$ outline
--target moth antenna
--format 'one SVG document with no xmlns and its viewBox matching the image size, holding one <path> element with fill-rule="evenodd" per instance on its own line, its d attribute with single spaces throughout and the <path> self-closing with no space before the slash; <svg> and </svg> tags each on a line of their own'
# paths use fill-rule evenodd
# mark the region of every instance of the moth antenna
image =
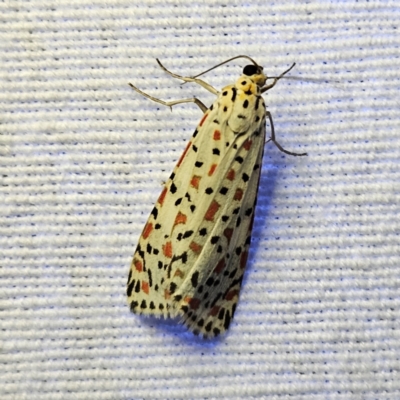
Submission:
<svg viewBox="0 0 400 400">
<path fill-rule="evenodd" d="M 240 55 L 231 58 L 212 67 L 207 70 L 196 75 L 191 78 L 196 78 L 211 71 L 212 70 L 217 68 L 229 62 L 239 58 L 244 58 L 250 60 L 255 66 L 259 66 L 258 65 L 253 59 L 248 56 L 244 55 Z"/>
</svg>

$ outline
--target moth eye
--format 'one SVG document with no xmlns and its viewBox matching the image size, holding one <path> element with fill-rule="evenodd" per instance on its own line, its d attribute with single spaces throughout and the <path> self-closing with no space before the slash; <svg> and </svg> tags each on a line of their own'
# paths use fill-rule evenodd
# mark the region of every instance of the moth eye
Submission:
<svg viewBox="0 0 400 400">
<path fill-rule="evenodd" d="M 251 76 L 260 73 L 260 68 L 258 66 L 252 65 L 246 65 L 243 70 L 243 74 L 247 76 Z"/>
</svg>

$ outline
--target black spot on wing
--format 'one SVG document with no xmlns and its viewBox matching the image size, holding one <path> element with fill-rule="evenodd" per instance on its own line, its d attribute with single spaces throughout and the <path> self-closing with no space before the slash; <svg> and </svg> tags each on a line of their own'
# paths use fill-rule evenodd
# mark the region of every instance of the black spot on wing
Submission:
<svg viewBox="0 0 400 400">
<path fill-rule="evenodd" d="M 127 296 L 130 297 L 132 293 L 132 291 L 135 285 L 135 280 L 131 280 L 133 281 L 128 285 L 127 290 Z"/>
<path fill-rule="evenodd" d="M 231 320 L 230 314 L 228 310 L 226 310 L 224 324 L 224 328 L 227 329 L 228 329 L 230 324 Z"/>
<path fill-rule="evenodd" d="M 219 240 L 219 236 L 213 236 L 211 239 L 211 244 L 216 244 Z"/>
<path fill-rule="evenodd" d="M 244 160 L 243 159 L 241 156 L 237 156 L 235 159 L 235 161 L 239 163 L 240 164 L 242 164 Z"/>
<path fill-rule="evenodd" d="M 134 312 L 137 307 L 138 307 L 139 303 L 136 301 L 132 301 L 130 305 L 131 312 L 132 311 Z"/>
<path fill-rule="evenodd" d="M 135 290 L 136 293 L 139 293 L 140 291 L 140 281 L 139 279 L 136 283 Z"/>
<path fill-rule="evenodd" d="M 232 96 L 231 101 L 234 102 L 236 98 L 237 93 L 237 89 L 233 87 L 232 90 Z"/>
<path fill-rule="evenodd" d="M 207 233 L 207 229 L 205 228 L 201 228 L 203 229 L 200 229 L 199 233 L 201 236 L 205 236 Z"/>
<path fill-rule="evenodd" d="M 186 231 L 183 236 L 184 239 L 189 237 L 193 234 L 193 230 L 189 230 L 191 231 Z"/>
<path fill-rule="evenodd" d="M 197 271 L 193 273 L 191 277 L 191 282 L 193 287 L 196 288 L 198 284 L 199 272 L 200 271 Z"/>
</svg>

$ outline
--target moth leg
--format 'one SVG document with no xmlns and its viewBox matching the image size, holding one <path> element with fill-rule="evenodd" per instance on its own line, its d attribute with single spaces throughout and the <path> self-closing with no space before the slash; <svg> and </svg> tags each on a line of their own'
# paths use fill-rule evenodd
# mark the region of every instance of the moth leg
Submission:
<svg viewBox="0 0 400 400">
<path fill-rule="evenodd" d="M 291 70 L 295 65 L 295 63 L 293 63 L 292 66 L 285 71 L 280 75 L 277 77 L 273 78 L 273 82 L 270 84 L 261 88 L 261 93 L 263 93 L 275 86 L 278 81 L 279 80 Z"/>
<path fill-rule="evenodd" d="M 196 104 L 202 111 L 204 114 L 208 109 L 199 99 L 195 98 L 183 99 L 179 100 L 166 102 L 156 98 L 142 91 L 133 85 L 133 84 L 129 83 L 130 87 L 134 89 L 135 91 L 148 98 L 155 102 L 162 104 L 162 105 L 170 107 L 170 108 L 172 112 L 172 106 L 179 104 L 192 102 Z"/>
<path fill-rule="evenodd" d="M 274 126 L 271 114 L 269 111 L 266 111 L 266 115 L 267 115 L 270 122 L 271 132 L 271 138 L 266 142 L 267 144 L 270 140 L 271 141 L 276 145 L 279 150 L 289 155 L 296 156 L 305 156 L 308 154 L 306 153 L 296 153 L 290 152 L 286 150 L 276 141 L 275 137 L 275 133 Z"/>
<path fill-rule="evenodd" d="M 193 82 L 198 84 L 207 90 L 215 95 L 219 93 L 216 89 L 204 81 L 200 79 L 188 77 L 184 77 L 173 73 L 166 69 L 159 60 L 160 59 L 156 59 L 160 67 L 167 73 L 173 77 L 184 81 L 185 82 Z"/>
</svg>

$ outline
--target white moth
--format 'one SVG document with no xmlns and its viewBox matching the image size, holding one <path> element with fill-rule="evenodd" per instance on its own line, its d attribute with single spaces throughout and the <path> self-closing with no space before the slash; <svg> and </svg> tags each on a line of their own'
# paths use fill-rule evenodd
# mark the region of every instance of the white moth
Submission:
<svg viewBox="0 0 400 400">
<path fill-rule="evenodd" d="M 294 65 L 266 85 L 267 78 L 263 72 L 263 68 L 248 56 L 238 56 L 224 62 L 211 69 L 237 58 L 247 58 L 252 64 L 246 66 L 237 81 L 219 91 L 196 77 L 184 77 L 171 73 L 157 60 L 161 68 L 174 77 L 184 81 L 197 83 L 218 97 L 209 109 L 197 98 L 165 102 L 148 95 L 131 85 L 138 92 L 154 101 L 170 107 L 179 103 L 192 102 L 198 105 L 204 114 L 158 199 L 144 228 L 132 261 L 127 284 L 127 294 L 130 307 L 134 313 L 164 317 L 178 317 L 192 332 L 208 337 L 214 337 L 227 330 L 235 312 L 251 239 L 251 233 L 266 135 L 265 123 L 268 117 L 271 128 L 271 140 L 282 151 L 291 155 L 307 155 L 291 153 L 285 150 L 276 142 L 271 114 L 266 109 L 262 94 L 273 87 Z"/>
</svg>

